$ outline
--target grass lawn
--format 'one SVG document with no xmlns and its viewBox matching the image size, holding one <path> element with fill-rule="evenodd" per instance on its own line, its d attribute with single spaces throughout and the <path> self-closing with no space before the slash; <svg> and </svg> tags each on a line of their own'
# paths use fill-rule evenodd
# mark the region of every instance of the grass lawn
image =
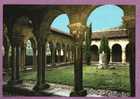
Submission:
<svg viewBox="0 0 140 99">
<path fill-rule="evenodd" d="M 119 67 L 115 69 L 96 69 L 96 67 L 94 66 L 84 66 L 83 69 L 83 83 L 84 87 L 91 87 L 97 89 L 109 89 L 113 90 L 124 91 L 129 92 L 130 91 L 129 74 L 129 70 L 128 66 L 120 67 Z M 66 67 L 62 67 L 49 70 L 47 71 L 46 69 L 46 78 L 47 82 L 63 84 L 69 85 L 73 85 L 74 83 L 74 71 L 73 66 L 68 66 Z M 31 80 L 36 81 L 36 72 L 25 72 L 23 73 L 22 74 L 22 79 L 25 80 Z"/>
</svg>

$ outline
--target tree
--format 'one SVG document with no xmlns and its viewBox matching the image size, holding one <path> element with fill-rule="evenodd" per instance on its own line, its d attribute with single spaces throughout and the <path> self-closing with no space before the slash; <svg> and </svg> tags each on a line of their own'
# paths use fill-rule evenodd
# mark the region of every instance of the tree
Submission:
<svg viewBox="0 0 140 99">
<path fill-rule="evenodd" d="M 101 42 L 99 52 L 100 53 L 104 52 L 107 56 L 107 62 L 105 63 L 109 64 L 110 58 L 110 49 L 108 44 L 108 40 L 104 35 L 101 40 Z"/>
<path fill-rule="evenodd" d="M 92 33 L 92 25 L 90 23 L 90 26 L 87 30 L 87 32 L 85 36 L 85 60 L 87 65 L 90 65 L 91 63 L 91 47 Z"/>
</svg>

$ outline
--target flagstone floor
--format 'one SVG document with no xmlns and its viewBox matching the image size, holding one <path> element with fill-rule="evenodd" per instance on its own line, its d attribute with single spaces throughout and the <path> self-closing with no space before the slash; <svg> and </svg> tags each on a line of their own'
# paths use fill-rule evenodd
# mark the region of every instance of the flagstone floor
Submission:
<svg viewBox="0 0 140 99">
<path fill-rule="evenodd" d="M 52 94 L 55 96 L 60 96 L 69 97 L 70 93 L 73 89 L 73 88 L 72 86 L 64 85 L 59 84 L 49 83 L 50 84 L 50 88 L 43 90 L 42 91 L 43 93 L 47 93 Z M 112 96 L 118 96 L 116 97 L 124 96 L 128 96 L 128 93 L 122 92 L 113 91 L 109 90 L 100 90 L 102 89 L 95 90 L 92 88 L 84 88 L 86 89 L 88 94 L 87 95 L 86 97 L 97 97 Z M 16 85 L 16 87 L 25 88 L 29 90 L 33 90 L 32 89 L 34 86 L 34 84 L 28 83 L 24 83 L 21 85 Z"/>
</svg>

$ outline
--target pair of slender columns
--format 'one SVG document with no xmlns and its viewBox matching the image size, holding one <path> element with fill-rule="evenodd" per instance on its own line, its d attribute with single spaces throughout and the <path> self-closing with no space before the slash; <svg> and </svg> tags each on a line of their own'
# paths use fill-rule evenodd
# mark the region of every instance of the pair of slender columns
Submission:
<svg viewBox="0 0 140 99">
<path fill-rule="evenodd" d="M 122 62 L 121 60 L 122 63 L 126 63 L 126 56 L 125 49 L 122 50 L 121 58 Z M 110 63 L 112 63 L 112 52 L 110 52 Z"/>
<path fill-rule="evenodd" d="M 22 46 L 21 51 L 21 71 L 24 71 L 26 67 L 25 66 L 25 60 L 26 54 L 26 50 L 25 46 Z"/>
<path fill-rule="evenodd" d="M 33 89 L 37 91 L 43 89 L 50 87 L 48 86 L 50 85 L 46 84 L 45 79 L 45 68 L 46 62 L 45 49 L 45 44 L 40 45 L 39 43 L 38 47 L 38 51 L 37 62 L 37 82 Z"/>
<path fill-rule="evenodd" d="M 67 51 L 65 47 L 64 50 L 64 62 L 67 62 Z"/>
<path fill-rule="evenodd" d="M 9 46 L 5 46 L 5 52 L 4 50 L 5 54 L 4 52 L 4 58 L 3 65 L 4 71 L 8 71 L 9 67 Z"/>
<path fill-rule="evenodd" d="M 23 82 L 22 81 L 20 78 L 19 68 L 21 59 L 20 55 L 21 53 L 21 47 L 18 45 L 12 45 L 12 51 L 11 64 L 11 71 L 12 69 L 11 74 L 11 79 L 8 83 L 13 85 L 16 84 Z"/>
<path fill-rule="evenodd" d="M 61 49 L 58 49 L 58 53 L 57 60 L 58 58 L 57 62 L 60 63 L 61 61 Z"/>
<path fill-rule="evenodd" d="M 55 65 L 56 51 L 56 48 L 54 46 L 51 50 L 51 59 L 52 65 Z"/>
<path fill-rule="evenodd" d="M 21 66 L 20 70 L 23 71 L 27 68 L 25 66 L 26 64 L 26 59 L 25 61 L 26 57 L 26 46 L 22 46 L 21 49 Z M 32 69 L 35 70 L 36 70 L 37 61 L 36 54 L 36 48 L 33 48 L 33 64 Z"/>
<path fill-rule="evenodd" d="M 82 61 L 83 61 L 82 57 L 83 59 L 82 55 L 83 57 L 82 52 L 82 44 L 80 45 L 76 45 L 74 49 L 74 89 L 71 93 L 70 96 L 86 96 L 87 95 L 87 91 L 83 89 L 83 64 Z"/>
</svg>

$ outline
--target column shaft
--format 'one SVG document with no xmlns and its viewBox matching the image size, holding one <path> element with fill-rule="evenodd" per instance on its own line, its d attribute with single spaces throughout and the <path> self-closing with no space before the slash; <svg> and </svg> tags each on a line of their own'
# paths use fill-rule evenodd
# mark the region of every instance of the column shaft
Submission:
<svg viewBox="0 0 140 99">
<path fill-rule="evenodd" d="M 41 73 L 42 69 L 42 47 L 39 46 L 38 49 L 38 53 L 37 60 L 38 58 L 37 63 L 37 84 L 40 85 L 41 83 L 42 78 L 41 80 L 42 76 L 41 78 L 42 75 L 42 71 Z"/>
<path fill-rule="evenodd" d="M 4 64 L 3 62 L 4 67 L 3 65 L 4 71 L 8 71 L 9 67 L 9 47 L 5 47 L 4 60 Z"/>
<path fill-rule="evenodd" d="M 56 64 L 55 63 L 56 53 L 56 49 L 54 48 L 52 48 L 52 65 Z"/>
<path fill-rule="evenodd" d="M 46 84 L 45 79 L 45 67 L 46 63 L 45 52 L 45 46 L 46 45 L 42 44 L 38 46 L 38 55 L 37 59 L 38 57 L 37 70 L 37 83 L 34 87 L 34 90 L 38 90 L 36 91 L 40 90 L 50 87 L 48 86 L 50 85 Z"/>
<path fill-rule="evenodd" d="M 46 52 L 45 54 L 46 49 L 45 51 L 45 45 L 43 45 L 42 48 L 42 82 L 44 85 L 45 81 L 45 71 L 46 59 L 46 54 L 45 56 Z"/>
<path fill-rule="evenodd" d="M 26 55 L 25 51 L 26 53 L 25 49 L 26 51 L 25 47 L 22 47 L 21 50 L 21 70 L 23 71 L 25 68 L 25 53 Z"/>
<path fill-rule="evenodd" d="M 20 59 L 21 59 L 20 55 L 20 51 L 21 51 L 19 46 L 16 46 L 16 77 L 18 81 L 20 79 L 19 72 L 19 68 L 20 66 L 19 67 L 20 63 Z"/>
<path fill-rule="evenodd" d="M 11 76 L 11 80 L 7 83 L 12 85 L 16 84 L 21 83 L 23 82 L 20 80 L 20 74 L 19 69 L 21 57 L 19 56 L 21 55 L 20 48 L 19 46 L 12 46 L 12 51 L 11 64 L 11 73 L 12 71 Z"/>
<path fill-rule="evenodd" d="M 16 49 L 13 45 L 12 47 L 12 51 L 11 62 L 11 68 L 12 72 L 11 70 L 12 73 L 11 74 L 12 78 L 11 79 L 12 81 L 16 80 Z"/>
<path fill-rule="evenodd" d="M 122 50 L 122 63 L 126 63 L 126 57 L 125 50 L 126 49 Z"/>
<path fill-rule="evenodd" d="M 82 84 L 82 56 L 81 58 L 82 54 L 82 53 L 81 49 L 82 51 L 81 47 L 76 47 L 75 50 L 75 58 L 74 67 L 74 71 L 75 79 L 74 77 L 75 81 L 75 91 L 79 91 L 83 89 Z"/>
<path fill-rule="evenodd" d="M 33 48 L 33 70 L 36 70 L 37 62 L 36 49 L 37 48 Z"/>
</svg>

